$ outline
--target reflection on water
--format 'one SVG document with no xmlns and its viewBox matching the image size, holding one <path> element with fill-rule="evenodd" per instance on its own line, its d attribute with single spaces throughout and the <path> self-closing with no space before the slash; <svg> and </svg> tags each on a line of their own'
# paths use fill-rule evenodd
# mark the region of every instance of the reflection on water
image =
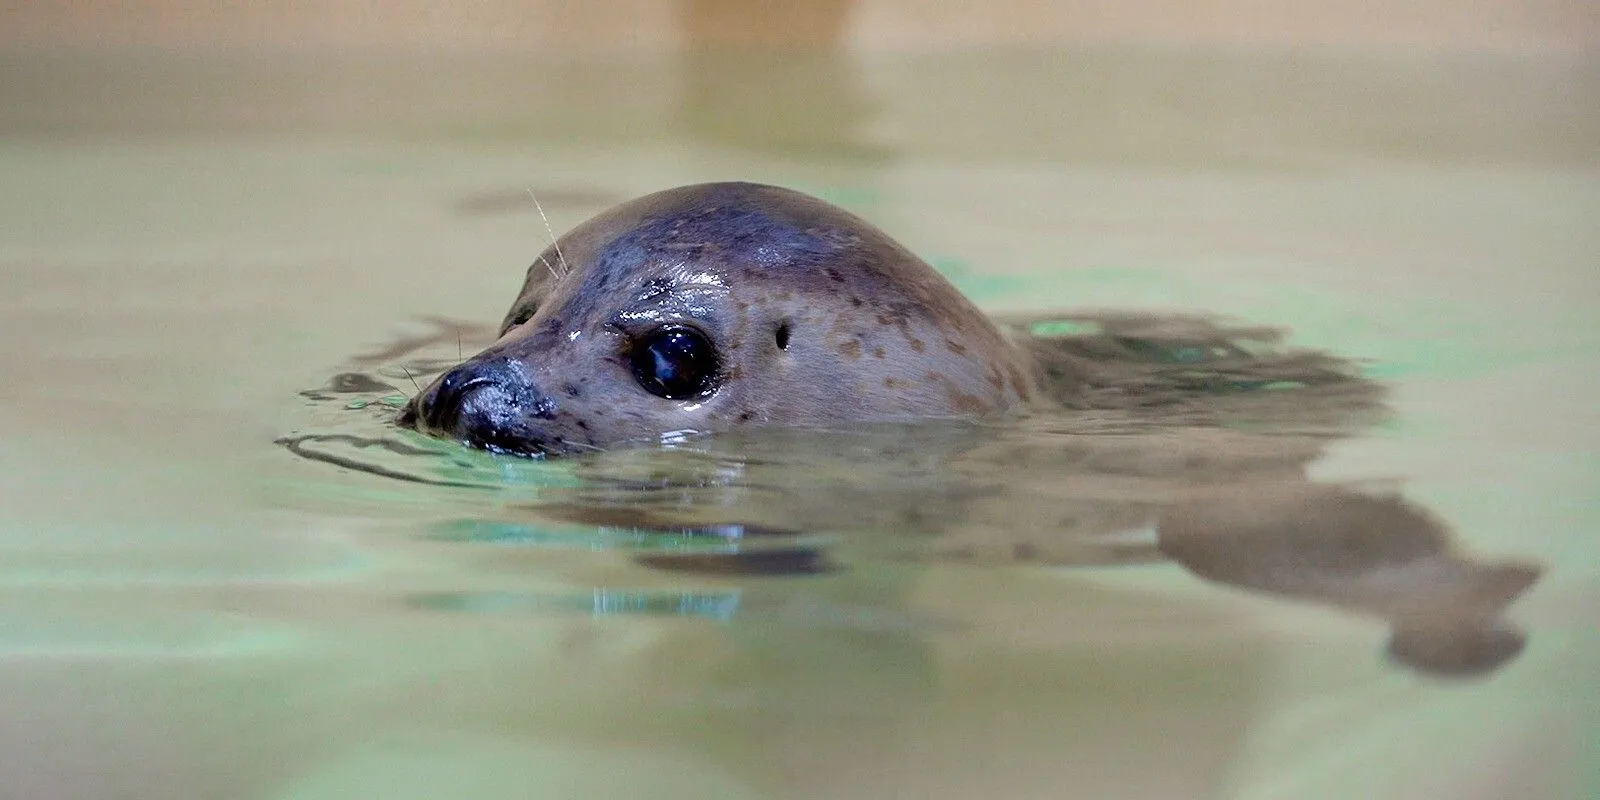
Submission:
<svg viewBox="0 0 1600 800">
<path fill-rule="evenodd" d="M 1089 567 L 1174 561 L 1199 577 L 1238 588 L 1377 617 L 1394 628 L 1386 651 L 1396 662 L 1425 674 L 1457 676 L 1484 674 L 1502 666 L 1523 649 L 1526 636 L 1502 614 L 1541 574 L 1531 564 L 1480 562 L 1455 551 L 1445 525 L 1388 489 L 1314 483 L 1304 471 L 1329 443 L 1377 420 L 1379 388 L 1331 355 L 1281 349 L 1276 331 L 1225 327 L 1195 318 L 1104 315 L 1019 318 L 1010 322 L 1049 369 L 1070 370 L 1068 407 L 995 424 L 940 422 L 882 424 L 837 430 L 770 429 L 674 440 L 549 463 L 484 454 L 394 428 L 397 372 L 420 384 L 456 363 L 439 349 L 480 345 L 489 332 L 451 322 L 353 361 L 369 371 L 338 372 L 323 388 L 302 392 L 326 421 L 279 441 L 295 453 L 313 460 L 424 485 L 476 488 L 497 499 L 484 515 L 448 520 L 430 538 L 466 546 L 619 550 L 654 570 L 703 576 L 776 579 L 935 561 Z M 585 596 L 506 593 L 428 593 L 411 599 L 418 608 L 464 612 L 678 614 L 743 625 L 749 613 L 737 595 L 597 589 Z"/>
<path fill-rule="evenodd" d="M 733 618 L 740 606 L 738 593 L 630 592 L 596 590 L 589 595 L 539 595 L 528 593 L 497 592 L 420 594 L 410 598 L 410 603 L 420 609 L 455 612 L 480 613 L 530 612 L 536 613 L 573 612 L 597 616 L 658 614 L 701 617 L 725 623 Z"/>
<path fill-rule="evenodd" d="M 1227 489 L 1205 498 L 1186 501 L 1166 511 L 1159 525 L 1159 549 L 1198 576 L 1230 585 L 1375 615 L 1388 621 L 1394 630 L 1387 652 L 1396 660 L 1419 671 L 1443 675 L 1474 675 L 1500 668 L 1523 649 L 1524 633 L 1502 618 L 1506 608 L 1537 580 L 1541 570 L 1527 563 L 1482 563 L 1454 551 L 1445 526 L 1397 496 L 1369 496 L 1338 487 L 1306 484 Z"/>
</svg>

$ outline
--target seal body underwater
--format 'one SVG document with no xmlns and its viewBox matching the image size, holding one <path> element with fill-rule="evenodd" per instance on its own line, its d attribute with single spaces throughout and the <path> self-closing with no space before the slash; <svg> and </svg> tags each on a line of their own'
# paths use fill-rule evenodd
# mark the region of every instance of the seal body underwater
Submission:
<svg viewBox="0 0 1600 800">
<path fill-rule="evenodd" d="M 722 431 L 756 425 L 815 426 L 922 418 L 982 418 L 1022 409 L 1038 394 L 1033 357 L 925 262 L 869 223 L 833 205 L 792 190 L 749 183 L 710 183 L 665 190 L 613 207 L 563 235 L 535 261 L 493 344 L 438 377 L 404 407 L 399 424 L 496 452 L 538 456 L 607 448 L 677 433 Z"/>
</svg>

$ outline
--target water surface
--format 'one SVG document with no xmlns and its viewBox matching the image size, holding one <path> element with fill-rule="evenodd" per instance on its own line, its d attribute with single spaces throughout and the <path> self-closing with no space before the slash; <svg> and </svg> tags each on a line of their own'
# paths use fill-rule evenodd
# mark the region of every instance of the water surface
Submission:
<svg viewBox="0 0 1600 800">
<path fill-rule="evenodd" d="M 250 797 L 601 797 L 1571 797 L 1594 791 L 1596 717 L 1586 698 L 1599 662 L 1596 524 L 1597 183 L 1593 64 L 1527 60 L 1092 52 L 862 60 L 846 71 L 857 95 L 782 136 L 693 93 L 693 63 L 614 63 L 603 69 L 532 60 L 15 59 L 0 107 L 0 364 L 5 365 L 0 542 L 0 795 Z M 614 201 L 672 184 L 711 179 L 768 180 L 821 194 L 883 225 L 996 313 L 1062 308 L 1203 310 L 1295 330 L 1294 342 L 1363 361 L 1388 387 L 1388 417 L 1277 460 L 1246 461 L 1292 487 L 1314 482 L 1406 497 L 1396 538 L 1419 553 L 1545 568 L 1503 620 L 1526 635 L 1489 669 L 1449 678 L 1386 655 L 1399 613 L 1275 594 L 1201 575 L 1157 539 L 1151 508 L 1191 508 L 1186 464 L 1153 455 L 1254 452 L 1235 439 L 1061 438 L 957 433 L 933 468 L 864 444 L 852 473 L 803 471 L 774 454 L 753 475 L 726 476 L 753 451 L 694 445 L 673 456 L 618 456 L 600 476 L 649 476 L 664 493 L 691 485 L 696 519 L 664 519 L 623 492 L 616 519 L 529 512 L 539 502 L 594 509 L 594 472 L 455 453 L 396 460 L 469 485 L 425 485 L 299 458 L 274 441 L 298 431 L 372 431 L 389 390 L 356 393 L 365 407 L 303 397 L 363 354 L 437 329 L 425 319 L 498 320 L 545 233 L 524 192 L 535 188 L 558 231 Z M 1064 507 L 1071 536 L 996 547 L 994 515 Z M 1005 481 L 974 497 L 971 467 L 1024 453 L 1037 486 Z M 1263 503 L 1310 503 L 1293 491 L 1204 506 L 1236 532 Z M 714 571 L 735 543 L 786 569 Z M 878 520 L 839 500 L 852 485 L 885 512 Z"/>
</svg>

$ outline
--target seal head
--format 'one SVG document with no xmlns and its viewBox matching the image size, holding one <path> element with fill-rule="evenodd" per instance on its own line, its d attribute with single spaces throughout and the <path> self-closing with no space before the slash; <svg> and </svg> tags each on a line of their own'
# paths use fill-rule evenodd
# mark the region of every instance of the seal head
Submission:
<svg viewBox="0 0 1600 800">
<path fill-rule="evenodd" d="M 748 425 L 813 426 L 927 417 L 982 417 L 1018 408 L 1034 393 L 1027 356 L 935 270 L 869 223 L 830 204 L 791 190 L 748 183 L 714 183 L 670 189 L 617 206 L 569 231 L 534 263 L 493 344 L 440 377 L 407 404 L 399 423 L 487 450 L 533 456 L 561 454 L 686 433 L 725 430 Z"/>
</svg>

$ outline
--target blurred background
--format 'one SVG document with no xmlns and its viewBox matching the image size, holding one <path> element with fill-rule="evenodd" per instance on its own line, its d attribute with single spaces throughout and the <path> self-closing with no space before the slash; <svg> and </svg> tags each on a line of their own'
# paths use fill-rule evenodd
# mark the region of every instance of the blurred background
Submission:
<svg viewBox="0 0 1600 800">
<path fill-rule="evenodd" d="M 1506 160 L 1588 155 L 1596 138 L 1594 59 L 1600 40 L 1600 13 L 1584 0 L 1406 0 L 1390 3 L 1240 0 L 1099 2 L 847 0 L 617 0 L 595 3 L 545 1 L 253 3 L 142 0 L 105 4 L 13 2 L 0 9 L 0 127 L 9 132 L 117 130 L 373 130 L 634 142 L 685 133 L 720 143 L 867 157 L 885 148 L 912 155 L 1189 160 L 1271 159 L 1311 147 L 1396 155 Z"/>
<path fill-rule="evenodd" d="M 1091 797 L 1562 798 L 1598 786 L 1593 691 L 1597 638 L 1600 348 L 1600 6 L 1590 0 L 746 0 L 361 0 L 52 2 L 0 2 L 0 475 L 0 797 L 437 797 L 527 797 L 529 785 L 572 797 Z M 665 615 L 600 619 L 591 598 L 701 586 L 598 549 L 440 545 L 428 525 L 472 514 L 475 502 L 293 459 L 272 441 L 308 424 L 301 390 L 322 385 L 354 355 L 392 344 L 419 317 L 498 321 L 549 233 L 528 196 L 535 191 L 556 234 L 613 203 L 667 186 L 719 178 L 777 182 L 817 194 L 879 223 L 990 310 L 1107 307 L 1215 312 L 1295 330 L 1296 342 L 1367 360 L 1392 389 L 1393 423 L 1332 447 L 1311 469 L 1318 480 L 1406 477 L 1406 495 L 1447 521 L 1468 551 L 1537 560 L 1550 572 L 1513 610 L 1532 635 L 1524 656 L 1496 676 L 1471 684 L 1424 683 L 1380 660 L 1381 625 L 1205 585 L 1172 569 L 1073 572 L 1027 569 L 862 570 L 835 583 L 714 583 L 802 611 L 798 624 L 723 625 Z M 532 587 L 577 612 L 455 614 L 417 609 L 417 592 L 501 593 Z M 814 593 L 843 602 L 876 596 L 857 628 L 805 614 Z"/>
<path fill-rule="evenodd" d="M 565 51 L 661 50 L 696 44 L 841 44 L 869 49 L 940 46 L 983 46 L 1128 41 L 1177 44 L 1393 46 L 1500 51 L 1577 50 L 1594 46 L 1597 24 L 1592 6 L 1579 0 L 1470 0 L 1463 2 L 1411 0 L 1378 6 L 1356 2 L 1214 0 L 1186 3 L 1133 0 L 1125 2 L 1010 0 L 951 0 L 937 4 L 900 0 L 781 2 L 777 0 L 610 0 L 600 3 L 488 0 L 453 5 L 407 0 L 379 4 L 357 0 L 272 3 L 133 0 L 111 4 L 23 2 L 3 8 L 6 41 L 30 44 L 272 47 L 308 45 L 554 49 Z"/>
</svg>

